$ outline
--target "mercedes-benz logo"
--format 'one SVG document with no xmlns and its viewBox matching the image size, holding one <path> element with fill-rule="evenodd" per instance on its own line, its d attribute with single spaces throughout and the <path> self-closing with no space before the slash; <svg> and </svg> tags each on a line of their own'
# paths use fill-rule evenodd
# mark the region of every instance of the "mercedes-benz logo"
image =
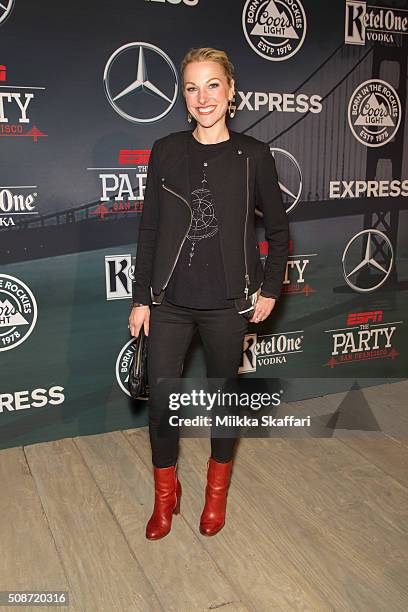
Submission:
<svg viewBox="0 0 408 612">
<path fill-rule="evenodd" d="M 303 184 L 302 174 L 299 164 L 293 155 L 285 150 L 278 148 L 270 148 L 274 158 L 279 180 L 279 184 L 282 194 L 283 200 L 287 215 L 293 210 L 300 200 Z M 255 212 L 258 216 L 263 217 L 263 213 L 256 207 Z"/>
<path fill-rule="evenodd" d="M 176 101 L 178 92 L 178 76 L 175 66 L 168 56 L 159 48 L 149 43 L 143 42 L 132 42 L 124 45 L 115 51 L 108 60 L 104 70 L 103 80 L 105 92 L 110 104 L 119 115 L 134 123 L 149 123 L 157 121 L 169 113 Z M 147 67 L 147 59 L 145 55 L 149 56 L 149 74 L 152 68 L 155 75 L 154 81 L 149 79 Z"/>
<path fill-rule="evenodd" d="M 14 0 L 2 0 L 0 3 L 0 25 L 1 25 L 6 21 L 10 14 L 12 10 L 14 4 Z"/>
<path fill-rule="evenodd" d="M 343 273 L 345 280 L 351 288 L 359 292 L 370 292 L 375 290 L 381 286 L 387 279 L 392 269 L 394 257 L 392 244 L 389 238 L 381 231 L 374 229 L 367 229 L 360 232 L 350 239 L 344 250 L 342 258 Z M 351 281 L 352 276 L 357 280 Z"/>
</svg>

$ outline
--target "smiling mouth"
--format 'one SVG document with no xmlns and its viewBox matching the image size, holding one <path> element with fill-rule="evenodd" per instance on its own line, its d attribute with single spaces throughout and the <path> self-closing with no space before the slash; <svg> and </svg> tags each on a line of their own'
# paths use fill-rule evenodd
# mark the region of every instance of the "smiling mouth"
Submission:
<svg viewBox="0 0 408 612">
<path fill-rule="evenodd" d="M 217 107 L 214 105 L 206 107 L 199 107 L 197 108 L 197 112 L 202 115 L 207 115 L 211 113 Z"/>
</svg>

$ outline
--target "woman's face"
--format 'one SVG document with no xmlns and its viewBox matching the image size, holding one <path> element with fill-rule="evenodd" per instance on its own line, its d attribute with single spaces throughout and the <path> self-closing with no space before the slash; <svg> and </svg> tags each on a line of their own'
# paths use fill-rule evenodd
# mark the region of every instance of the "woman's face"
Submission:
<svg viewBox="0 0 408 612">
<path fill-rule="evenodd" d="M 228 105 L 228 100 L 234 96 L 234 80 L 228 85 L 227 77 L 222 66 L 219 62 L 211 61 L 205 61 L 196 61 L 188 63 L 184 71 L 184 94 L 188 111 L 196 119 L 197 123 L 204 127 L 210 127 L 220 120 L 225 122 L 225 115 Z"/>
</svg>

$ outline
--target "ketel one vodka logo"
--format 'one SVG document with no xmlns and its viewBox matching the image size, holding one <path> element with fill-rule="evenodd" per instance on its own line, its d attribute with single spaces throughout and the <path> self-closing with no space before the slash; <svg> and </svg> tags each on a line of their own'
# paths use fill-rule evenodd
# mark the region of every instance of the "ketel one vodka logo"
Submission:
<svg viewBox="0 0 408 612">
<path fill-rule="evenodd" d="M 113 254 L 105 256 L 106 300 L 127 299 L 131 297 L 132 289 L 131 285 L 134 278 L 134 265 L 132 265 L 132 255 L 130 254 Z"/>
<path fill-rule="evenodd" d="M 4 274 L 0 274 L 0 351 L 6 351 L 16 347 L 27 339 L 33 330 L 37 319 L 37 304 L 33 294 L 26 284 L 17 278 Z"/>
<path fill-rule="evenodd" d="M 367 43 L 376 43 L 392 45 L 396 45 L 404 35 L 408 34 L 408 11 L 405 9 L 382 7 L 368 4 L 364 1 L 356 0 L 346 0 L 345 9 L 345 44 L 364 45 Z"/>
<path fill-rule="evenodd" d="M 378 359 L 394 359 L 399 355 L 393 343 L 397 325 L 402 324 L 402 321 L 384 323 L 382 310 L 376 310 L 354 313 L 349 313 L 346 322 L 346 327 L 328 330 L 324 333 L 331 335 L 331 354 L 326 365 L 332 368 L 337 365 L 347 363 Z"/>
<path fill-rule="evenodd" d="M 304 41 L 306 30 L 306 16 L 300 0 L 247 0 L 244 6 L 242 17 L 242 25 L 245 36 L 252 49 L 259 55 L 265 59 L 273 61 L 281 61 L 289 58 L 298 52 Z"/>
<path fill-rule="evenodd" d="M 401 104 L 397 93 L 393 87 L 383 80 L 373 79 L 364 82 L 357 87 L 351 96 L 348 107 L 348 120 L 351 131 L 358 141 L 368 147 L 379 147 L 384 145 L 392 139 L 398 130 L 401 119 Z"/>
<path fill-rule="evenodd" d="M 288 358 L 303 351 L 303 330 L 300 331 L 286 332 L 272 334 L 260 335 L 255 333 L 251 334 L 246 334 L 244 338 L 242 360 L 238 373 L 253 372 L 257 370 L 257 366 L 267 366 L 287 363 Z"/>
<path fill-rule="evenodd" d="M 3 64 L 0 68 L 0 136 L 18 137 L 25 136 L 33 139 L 34 142 L 38 142 L 39 138 L 47 136 L 34 125 L 31 115 L 32 104 L 35 99 L 44 88 L 36 86 L 23 86 L 13 85 L 7 82 L 7 67 Z"/>
<path fill-rule="evenodd" d="M 101 187 L 101 195 L 94 214 L 101 219 L 113 215 L 142 212 L 144 192 L 150 154 L 150 149 L 137 149 L 133 150 L 120 150 L 118 161 L 119 167 L 100 167 L 88 168 L 89 171 L 97 172 Z"/>
<path fill-rule="evenodd" d="M 15 226 L 20 220 L 27 221 L 33 215 L 38 215 L 36 208 L 37 192 L 35 186 L 24 186 L 12 187 L 0 186 L 0 228 L 5 228 Z"/>
</svg>

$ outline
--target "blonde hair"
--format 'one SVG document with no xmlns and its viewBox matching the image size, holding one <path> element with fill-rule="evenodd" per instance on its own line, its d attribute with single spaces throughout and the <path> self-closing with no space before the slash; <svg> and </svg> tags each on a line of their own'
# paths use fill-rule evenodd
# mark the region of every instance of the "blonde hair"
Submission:
<svg viewBox="0 0 408 612">
<path fill-rule="evenodd" d="M 184 88 L 184 71 L 187 65 L 188 64 L 195 61 L 214 61 L 219 63 L 223 67 L 229 86 L 234 76 L 234 66 L 230 61 L 225 51 L 209 47 L 202 47 L 200 48 L 191 48 L 184 57 L 180 65 L 181 76 L 183 83 L 183 90 Z"/>
</svg>

